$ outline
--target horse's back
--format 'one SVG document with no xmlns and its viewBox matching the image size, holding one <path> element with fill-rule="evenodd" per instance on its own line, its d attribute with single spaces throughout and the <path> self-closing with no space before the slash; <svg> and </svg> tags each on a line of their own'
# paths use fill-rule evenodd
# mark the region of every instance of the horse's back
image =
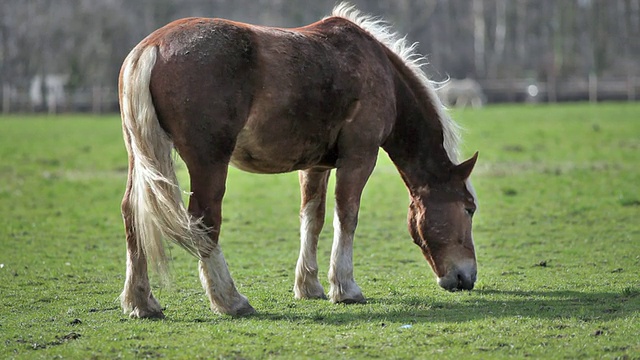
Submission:
<svg viewBox="0 0 640 360">
<path fill-rule="evenodd" d="M 249 25 L 221 19 L 189 18 L 176 21 L 156 31 L 145 40 L 148 46 L 156 46 L 158 50 L 157 61 L 152 73 L 150 87 L 160 123 L 171 136 L 180 154 L 194 148 L 210 152 L 212 156 L 226 158 L 245 170 L 259 172 L 284 172 L 318 165 L 331 167 L 335 165 L 337 139 L 347 119 L 358 105 L 370 109 L 391 98 L 392 86 L 384 61 L 375 61 L 384 55 L 379 45 L 354 24 L 344 19 L 332 18 L 299 29 L 283 29 Z M 362 139 L 366 138 L 366 131 L 362 130 Z"/>
</svg>

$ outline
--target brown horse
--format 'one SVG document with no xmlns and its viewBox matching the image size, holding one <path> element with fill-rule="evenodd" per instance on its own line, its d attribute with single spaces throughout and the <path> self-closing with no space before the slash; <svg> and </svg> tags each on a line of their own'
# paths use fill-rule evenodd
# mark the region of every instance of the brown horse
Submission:
<svg viewBox="0 0 640 360">
<path fill-rule="evenodd" d="M 410 234 L 437 276 L 439 285 L 448 290 L 472 289 L 476 278 L 476 261 L 471 229 L 477 199 L 468 179 L 478 156 L 457 164 L 457 127 L 446 114 L 430 82 L 421 69 L 421 57 L 381 21 L 362 15 L 351 6 L 341 4 L 334 9 L 333 16 L 303 28 L 285 29 L 250 25 L 220 19 L 192 18 L 177 20 L 151 34 L 133 49 L 124 62 L 120 75 L 119 90 L 124 137 L 129 156 L 128 180 L 122 206 L 127 242 L 127 273 L 121 300 L 124 310 L 133 317 L 163 317 L 162 309 L 150 290 L 146 261 L 161 270 L 167 265 L 161 238 L 175 242 L 199 259 L 200 279 L 215 312 L 238 315 L 255 312 L 245 297 L 237 291 L 218 243 L 221 224 L 221 207 L 229 165 L 255 173 L 280 173 L 298 170 L 301 189 L 301 249 L 296 268 L 294 289 L 296 298 L 325 298 L 325 292 L 319 281 L 316 254 L 318 237 L 324 222 L 327 182 L 331 169 L 336 169 L 334 235 L 329 272 L 329 300 L 338 303 L 364 302 L 364 297 L 353 276 L 352 249 L 362 191 L 376 163 L 380 146 L 385 150 L 397 167 L 410 193 L 408 223 Z M 189 168 L 191 190 L 188 208 L 183 205 L 172 161 L 174 147 Z"/>
</svg>

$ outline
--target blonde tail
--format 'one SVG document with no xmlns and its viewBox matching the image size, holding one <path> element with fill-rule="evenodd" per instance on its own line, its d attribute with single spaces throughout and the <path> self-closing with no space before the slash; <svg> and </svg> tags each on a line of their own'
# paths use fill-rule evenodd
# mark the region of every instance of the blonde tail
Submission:
<svg viewBox="0 0 640 360">
<path fill-rule="evenodd" d="M 172 141 L 159 124 L 149 88 L 151 73 L 155 64 L 158 50 L 155 46 L 138 45 L 126 58 L 121 71 L 120 82 L 120 103 L 124 137 L 130 160 L 129 174 L 132 187 L 129 196 L 138 251 L 143 251 L 154 269 L 166 277 L 168 273 L 166 256 L 162 239 L 163 237 L 181 246 L 199 259 L 210 254 L 215 245 L 207 234 L 209 230 L 202 222 L 189 214 L 182 200 L 171 154 L 173 147 Z"/>
</svg>

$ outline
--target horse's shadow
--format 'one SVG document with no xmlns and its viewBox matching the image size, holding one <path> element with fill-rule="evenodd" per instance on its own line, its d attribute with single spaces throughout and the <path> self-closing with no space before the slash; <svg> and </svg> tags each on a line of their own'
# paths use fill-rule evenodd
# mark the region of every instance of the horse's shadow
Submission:
<svg viewBox="0 0 640 360">
<path fill-rule="evenodd" d="M 593 293 L 564 290 L 552 291 L 523 291 L 475 290 L 480 296 L 470 295 L 467 301 L 447 303 L 442 301 L 432 302 L 420 297 L 402 296 L 394 298 L 368 298 L 370 304 L 386 304 L 382 310 L 374 309 L 370 311 L 336 312 L 326 312 L 302 315 L 298 312 L 283 309 L 278 312 L 262 311 L 253 316 L 266 321 L 308 321 L 325 324 L 337 325 L 360 320 L 371 322 L 378 322 L 382 325 L 389 322 L 408 324 L 415 323 L 457 323 L 490 318 L 515 317 L 550 319 L 577 318 L 583 321 L 619 319 L 640 312 L 640 292 L 634 290 L 627 292 L 601 292 Z M 368 305 L 346 305 L 355 307 Z"/>
</svg>

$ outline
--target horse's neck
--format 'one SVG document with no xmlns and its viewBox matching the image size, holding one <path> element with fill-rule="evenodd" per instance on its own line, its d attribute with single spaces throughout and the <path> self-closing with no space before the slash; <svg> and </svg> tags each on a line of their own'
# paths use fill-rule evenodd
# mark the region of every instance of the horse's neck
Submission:
<svg viewBox="0 0 640 360">
<path fill-rule="evenodd" d="M 410 191 L 414 191 L 422 187 L 447 176 L 449 171 L 453 164 L 444 145 L 444 129 L 440 119 L 441 113 L 436 107 L 440 103 L 430 98 L 430 94 L 424 88 L 414 77 L 408 77 L 408 69 L 399 68 L 397 75 L 405 77 L 396 80 L 396 92 L 397 116 L 393 130 L 383 147 L 398 169 Z"/>
</svg>

